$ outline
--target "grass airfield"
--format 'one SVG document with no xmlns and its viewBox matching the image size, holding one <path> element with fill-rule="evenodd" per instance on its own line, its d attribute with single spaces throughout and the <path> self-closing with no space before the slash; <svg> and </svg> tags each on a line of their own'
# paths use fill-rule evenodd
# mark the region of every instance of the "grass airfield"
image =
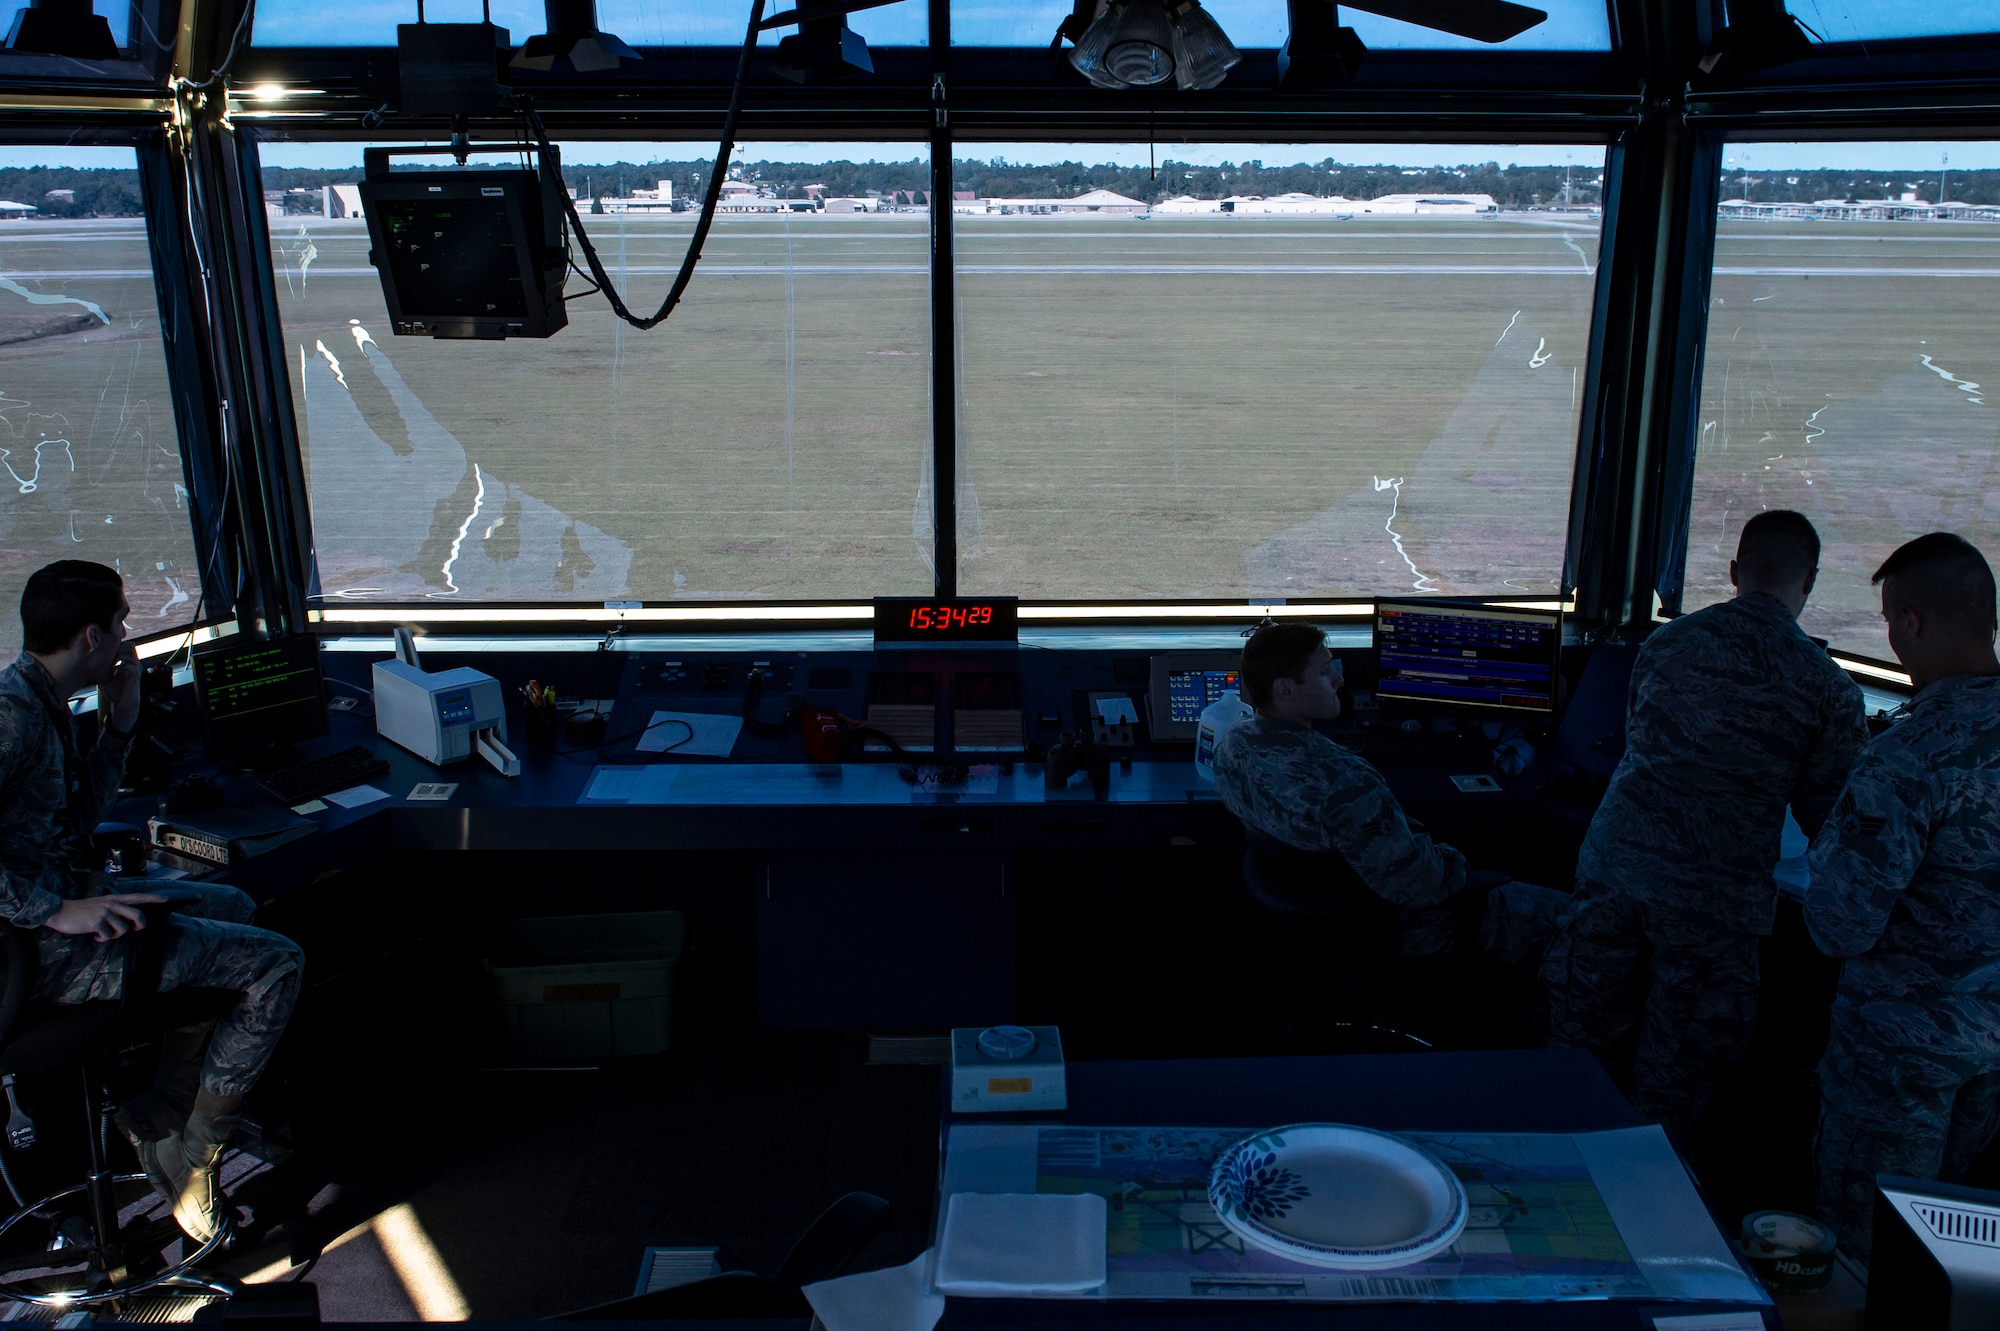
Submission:
<svg viewBox="0 0 2000 1331">
<path fill-rule="evenodd" d="M 1559 576 L 1597 245 L 1592 228 L 1544 216 L 1462 221 L 1220 217 L 956 218 L 963 586 L 1037 598 L 1542 592 Z M 274 265 L 328 594 L 456 599 L 841 597 L 928 589 L 930 298 L 925 217 L 904 214 L 720 219 L 682 310 L 644 335 L 616 324 L 599 297 L 573 301 L 570 326 L 551 340 L 480 344 L 390 337 L 361 224 L 292 217 L 273 224 Z M 1819 524 L 1828 546 L 1806 627 L 1852 650 L 1884 654 L 1869 572 L 1900 540 L 1942 526 L 2000 550 L 2000 326 L 2000 225 L 1730 222 L 1718 242 L 1689 545 L 1689 607 L 1727 595 L 1726 562 L 1743 519 L 1763 507 L 1798 506 Z M 198 594 L 142 227 L 135 219 L 0 226 L 0 271 L 32 293 L 97 304 L 111 322 L 0 290 L 0 595 L 45 560 L 70 553 L 118 564 L 134 587 L 135 628 L 176 622 Z M 600 251 L 638 308 L 665 294 L 691 222 L 679 216 L 589 218 Z"/>
<path fill-rule="evenodd" d="M 36 303 L 15 290 L 0 290 L 0 607 L 0 653 L 10 660 L 19 647 L 19 620 L 13 611 L 25 580 L 38 567 L 59 558 L 90 559 L 118 568 L 127 582 L 133 633 L 146 633 L 187 622 L 200 595 L 184 481 L 143 221 L 135 218 L 82 221 L 12 221 L 0 223 L 0 275 L 41 299 Z"/>
<path fill-rule="evenodd" d="M 963 587 L 1033 597 L 1209 596 L 1550 589 L 1559 573 L 1596 238 L 1589 227 L 1515 221 L 957 218 Z M 274 227 L 280 293 L 310 451 L 328 591 L 348 581 L 364 595 L 446 593 L 438 571 L 458 540 L 452 577 L 478 563 L 486 507 L 461 537 L 474 479 L 402 501 L 405 520 L 430 519 L 426 550 L 390 565 L 367 543 L 327 551 L 328 518 L 380 504 L 374 488 L 323 485 L 324 441 L 338 437 L 342 471 L 409 445 L 390 395 L 348 367 L 358 326 L 372 328 L 363 367 L 387 363 L 471 462 L 576 522 L 587 552 L 599 533 L 630 551 L 623 593 L 653 597 L 800 597 L 919 592 L 929 587 L 929 293 L 926 218 L 908 214 L 719 220 L 686 300 L 666 326 L 643 335 L 618 326 L 598 298 L 576 301 L 570 327 L 546 342 L 457 343 L 387 338 L 361 226 L 307 219 Z M 689 218 L 589 218 L 601 254 L 639 309 L 658 301 L 681 254 Z M 564 567 L 502 569 L 497 587 L 524 595 L 598 594 Z M 328 350 L 367 429 L 341 411 Z M 590 555 L 590 582 L 618 561 Z"/>
<path fill-rule="evenodd" d="M 2000 323 L 1992 314 L 2000 294 L 2000 224 L 1815 222 L 1724 223 L 1718 242 L 1703 382 L 1688 559 L 1688 609 L 1730 595 L 1726 568 L 1743 521 L 1762 508 L 1795 508 L 1814 520 L 1824 543 L 1819 584 L 1801 620 L 1808 631 L 1864 656 L 1890 657 L 1869 575 L 1899 543 L 1930 530 L 1955 530 L 2000 560 L 2000 391 Z"/>
</svg>

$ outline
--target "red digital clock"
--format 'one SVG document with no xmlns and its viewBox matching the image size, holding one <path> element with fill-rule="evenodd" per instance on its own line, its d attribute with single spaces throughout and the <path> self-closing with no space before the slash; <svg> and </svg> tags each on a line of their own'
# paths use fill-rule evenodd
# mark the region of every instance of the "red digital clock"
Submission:
<svg viewBox="0 0 2000 1331">
<path fill-rule="evenodd" d="M 946 642 L 1017 642 L 1017 601 L 1013 598 L 876 598 L 874 602 L 874 640 L 879 643 Z"/>
</svg>

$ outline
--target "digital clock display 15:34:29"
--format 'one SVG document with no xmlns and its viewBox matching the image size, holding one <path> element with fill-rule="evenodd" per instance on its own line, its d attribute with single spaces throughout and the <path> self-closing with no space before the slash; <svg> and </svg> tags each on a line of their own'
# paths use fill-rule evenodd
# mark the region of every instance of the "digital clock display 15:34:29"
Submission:
<svg viewBox="0 0 2000 1331">
<path fill-rule="evenodd" d="M 876 642 L 1017 642 L 1017 602 L 1012 598 L 877 598 L 874 603 L 874 638 Z"/>
</svg>

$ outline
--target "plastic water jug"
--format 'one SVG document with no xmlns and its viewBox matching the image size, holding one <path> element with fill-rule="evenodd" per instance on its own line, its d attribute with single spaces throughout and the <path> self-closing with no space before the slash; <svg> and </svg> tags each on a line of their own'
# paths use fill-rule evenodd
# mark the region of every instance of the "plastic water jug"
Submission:
<svg viewBox="0 0 2000 1331">
<path fill-rule="evenodd" d="M 1212 784 L 1215 779 L 1213 762 L 1217 742 L 1228 729 L 1254 714 L 1254 709 L 1241 699 L 1239 692 L 1231 690 L 1205 708 L 1199 719 L 1195 752 L 1195 769 L 1200 780 Z"/>
</svg>

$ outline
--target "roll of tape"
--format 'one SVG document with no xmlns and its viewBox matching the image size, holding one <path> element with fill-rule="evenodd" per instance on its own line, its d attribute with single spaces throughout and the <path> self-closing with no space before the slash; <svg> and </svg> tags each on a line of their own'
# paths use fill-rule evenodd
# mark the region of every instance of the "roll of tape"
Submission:
<svg viewBox="0 0 2000 1331">
<path fill-rule="evenodd" d="M 1767 1286 L 1782 1291 L 1807 1291 L 1825 1288 L 1831 1279 L 1836 1236 L 1833 1230 L 1814 1218 L 1783 1211 L 1759 1211 L 1746 1216 L 1742 1229 L 1742 1248 L 1752 1269 Z"/>
</svg>

